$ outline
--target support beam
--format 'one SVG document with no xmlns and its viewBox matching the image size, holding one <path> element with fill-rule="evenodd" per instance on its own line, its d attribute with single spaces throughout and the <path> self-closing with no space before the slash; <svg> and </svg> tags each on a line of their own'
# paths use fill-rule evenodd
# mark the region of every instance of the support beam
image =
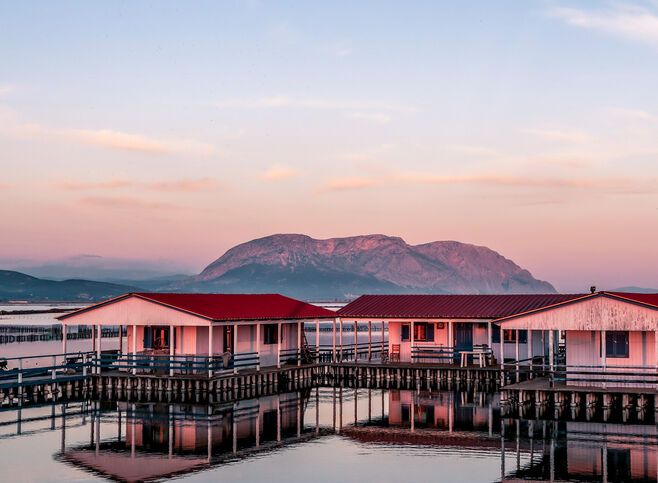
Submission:
<svg viewBox="0 0 658 483">
<path fill-rule="evenodd" d="M 385 349 L 385 323 L 383 319 L 381 322 L 381 350 L 382 352 L 381 357 L 383 361 L 383 357 Z M 389 350 L 389 355 L 390 353 L 390 348 Z"/>
<path fill-rule="evenodd" d="M 277 368 L 281 368 L 281 347 L 282 329 L 282 325 L 280 321 L 277 324 Z"/>
<path fill-rule="evenodd" d="M 133 375 L 136 375 L 137 371 L 136 349 L 137 345 L 137 325 L 133 323 L 132 328 L 132 360 L 133 358 L 132 365 L 132 371 Z"/>
<path fill-rule="evenodd" d="M 549 329 L 549 363 L 550 377 L 551 385 L 553 384 L 554 380 L 555 359 L 554 358 L 554 331 Z"/>
<path fill-rule="evenodd" d="M 455 355 L 456 357 L 455 348 L 455 342 L 453 334 L 453 321 L 449 321 L 448 324 L 448 347 L 452 350 L 452 354 L 453 356 L 451 359 L 451 363 L 452 365 L 455 361 Z"/>
<path fill-rule="evenodd" d="M 261 357 L 261 324 L 258 322 L 256 322 L 256 342 L 257 364 L 257 371 L 260 371 L 261 367 L 261 361 L 260 363 Z"/>
<path fill-rule="evenodd" d="M 236 366 L 238 351 L 237 352 L 238 338 L 238 324 L 234 324 L 233 327 L 233 359 L 234 363 L 233 372 L 235 374 L 237 374 L 238 370 L 237 365 Z"/>
<path fill-rule="evenodd" d="M 410 362 L 413 363 L 414 361 L 414 341 L 415 323 L 412 319 L 410 326 Z"/>
<path fill-rule="evenodd" d="M 68 326 L 64 323 L 62 323 L 62 354 L 66 354 L 67 352 L 67 338 Z"/>
<path fill-rule="evenodd" d="M 515 366 L 515 370 L 516 382 L 518 383 L 520 379 L 519 365 L 520 353 L 520 340 L 519 342 L 520 333 L 519 329 L 515 329 L 515 359 L 516 361 Z"/>
<path fill-rule="evenodd" d="M 169 353 L 170 357 L 169 364 L 169 374 L 172 378 L 174 374 L 174 367 L 175 345 L 175 327 L 170 325 L 169 328 Z"/>
<path fill-rule="evenodd" d="M 97 374 L 100 374 L 101 362 L 101 343 L 102 333 L 101 326 L 102 325 L 98 324 L 97 329 L 98 338 L 96 347 L 97 363 Z"/>
<path fill-rule="evenodd" d="M 343 358 L 343 323 L 342 318 L 339 318 L 339 361 L 342 362 Z"/>
<path fill-rule="evenodd" d="M 500 362 L 501 374 L 500 372 L 501 382 L 501 387 L 505 385 L 505 376 L 504 353 L 504 337 L 503 330 L 501 327 L 500 331 L 499 352 Z"/>
<path fill-rule="evenodd" d="M 332 325 L 332 362 L 336 363 L 336 320 L 334 317 Z"/>
<path fill-rule="evenodd" d="M 358 359 L 358 323 L 356 319 L 354 322 L 354 361 L 356 362 Z"/>
<path fill-rule="evenodd" d="M 492 338 L 493 340 L 492 333 L 493 329 L 492 326 L 492 322 L 488 320 L 487 327 L 487 343 L 490 350 L 493 350 L 492 344 L 493 346 Z"/>
<path fill-rule="evenodd" d="M 607 355 L 606 352 L 606 331 L 602 330 L 600 333 L 600 347 L 601 363 L 604 375 L 603 377 L 605 381 L 606 364 Z M 605 389 L 605 383 L 604 381 L 603 386 Z"/>
<path fill-rule="evenodd" d="M 208 376 L 211 377 L 213 376 L 213 366 L 212 362 L 213 362 L 212 358 L 214 353 L 213 340 L 213 326 L 211 321 L 208 327 Z M 223 349 L 226 350 L 226 348 Z"/>
<path fill-rule="evenodd" d="M 297 365 L 300 366 L 302 361 L 302 334 L 303 326 L 301 321 L 298 321 L 297 326 Z"/>
<path fill-rule="evenodd" d="M 320 351 L 320 323 L 319 319 L 316 319 L 315 324 L 316 331 L 315 334 L 315 339 L 316 353 L 315 355 L 316 363 L 319 363 Z"/>
<path fill-rule="evenodd" d="M 368 320 L 368 360 L 369 362 L 372 358 L 372 322 Z"/>
</svg>

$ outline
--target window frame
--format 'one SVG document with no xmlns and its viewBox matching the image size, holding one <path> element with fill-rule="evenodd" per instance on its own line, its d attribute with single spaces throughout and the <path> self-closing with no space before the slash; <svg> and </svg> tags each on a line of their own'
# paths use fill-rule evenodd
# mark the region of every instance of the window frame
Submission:
<svg viewBox="0 0 658 483">
<path fill-rule="evenodd" d="M 278 331 L 278 324 L 263 324 L 263 345 L 275 345 L 279 343 L 278 336 L 279 336 Z"/>
<path fill-rule="evenodd" d="M 605 358 L 611 358 L 626 359 L 630 358 L 630 335 L 629 331 L 606 331 L 605 338 L 606 336 L 605 345 Z M 620 336 L 622 340 L 619 339 Z"/>
</svg>

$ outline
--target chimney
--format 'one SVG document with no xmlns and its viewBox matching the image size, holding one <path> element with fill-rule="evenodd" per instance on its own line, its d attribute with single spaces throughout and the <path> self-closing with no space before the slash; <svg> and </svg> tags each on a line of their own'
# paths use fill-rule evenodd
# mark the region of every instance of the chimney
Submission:
<svg viewBox="0 0 658 483">
<path fill-rule="evenodd" d="M 592 293 L 592 294 L 596 292 L 596 286 L 591 286 L 590 289 L 590 293 Z"/>
</svg>

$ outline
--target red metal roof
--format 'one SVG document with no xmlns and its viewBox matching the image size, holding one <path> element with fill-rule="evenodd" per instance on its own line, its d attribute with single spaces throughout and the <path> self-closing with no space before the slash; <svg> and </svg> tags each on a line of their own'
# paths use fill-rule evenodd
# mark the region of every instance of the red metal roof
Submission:
<svg viewBox="0 0 658 483">
<path fill-rule="evenodd" d="M 640 293 L 618 292 L 602 292 L 610 294 L 614 296 L 623 298 L 649 305 L 652 305 L 658 307 L 658 293 Z"/>
<path fill-rule="evenodd" d="M 584 296 L 584 294 L 512 294 L 508 295 L 364 295 L 358 298 L 338 311 L 339 317 L 402 318 L 496 319 L 564 302 Z"/>
<path fill-rule="evenodd" d="M 166 293 L 130 293 L 65 315 L 58 318 L 63 319 L 84 311 L 92 310 L 96 307 L 108 304 L 131 296 L 135 296 L 197 315 L 214 321 L 251 320 L 313 319 L 336 318 L 336 313 L 318 306 L 277 294 L 208 294 Z"/>
</svg>

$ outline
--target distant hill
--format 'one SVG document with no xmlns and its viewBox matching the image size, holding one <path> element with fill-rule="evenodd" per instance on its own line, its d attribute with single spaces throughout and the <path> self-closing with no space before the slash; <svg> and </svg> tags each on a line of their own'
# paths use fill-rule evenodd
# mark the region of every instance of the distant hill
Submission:
<svg viewBox="0 0 658 483">
<path fill-rule="evenodd" d="M 410 245 L 400 238 L 381 235 L 370 235 L 318 240 L 305 235 L 293 234 L 280 234 L 246 242 L 231 249 L 204 269 L 199 275 L 171 284 L 163 289 L 183 291 L 214 292 L 278 292 L 303 299 L 345 299 L 368 293 L 554 293 L 555 289 L 550 283 L 536 279 L 526 270 L 489 248 L 452 241 L 440 241 L 419 245 Z"/>
<path fill-rule="evenodd" d="M 616 292 L 622 292 L 643 293 L 658 293 L 658 289 L 652 288 L 646 288 L 634 286 L 625 286 L 627 287 L 622 287 L 611 290 L 611 291 Z"/>
<path fill-rule="evenodd" d="M 101 300 L 139 289 L 133 286 L 102 282 L 75 279 L 60 281 L 47 280 L 38 278 L 15 271 L 0 270 L 0 301 L 18 300 L 35 301 L 86 301 L 91 302 Z"/>
</svg>

